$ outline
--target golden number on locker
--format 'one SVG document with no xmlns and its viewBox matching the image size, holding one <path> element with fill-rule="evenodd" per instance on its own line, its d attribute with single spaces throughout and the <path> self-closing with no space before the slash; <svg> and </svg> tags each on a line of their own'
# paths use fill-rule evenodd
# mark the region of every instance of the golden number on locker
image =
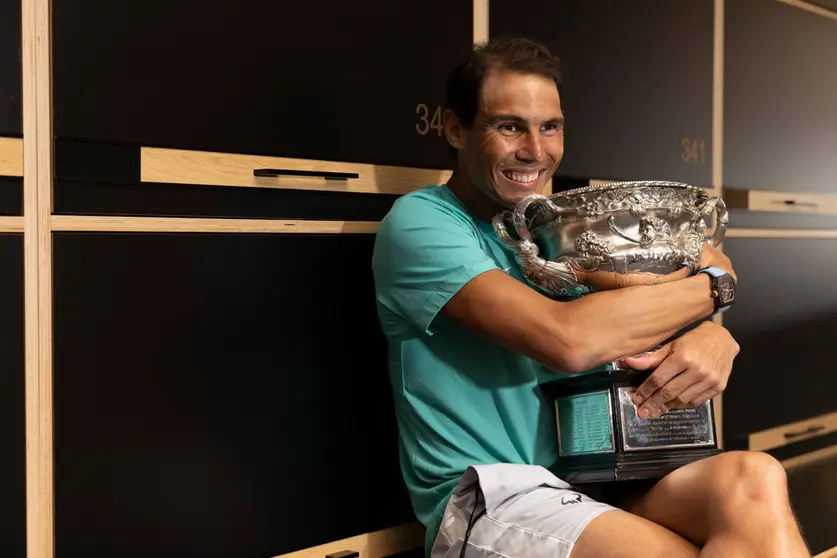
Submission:
<svg viewBox="0 0 837 558">
<path fill-rule="evenodd" d="M 415 126 L 417 133 L 421 135 L 427 135 L 431 129 L 435 129 L 440 137 L 443 131 L 442 112 L 442 106 L 436 106 L 432 116 L 430 116 L 430 109 L 426 104 L 421 103 L 416 106 L 416 114 L 419 115 L 419 121 Z"/>
<path fill-rule="evenodd" d="M 706 158 L 705 141 L 683 137 L 681 141 L 683 149 L 680 156 L 681 160 L 686 163 L 706 163 Z"/>
</svg>

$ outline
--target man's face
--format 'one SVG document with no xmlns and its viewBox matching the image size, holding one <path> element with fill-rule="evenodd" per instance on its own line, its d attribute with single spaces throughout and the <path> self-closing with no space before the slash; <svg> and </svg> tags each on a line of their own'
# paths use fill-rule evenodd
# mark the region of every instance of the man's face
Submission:
<svg viewBox="0 0 837 558">
<path fill-rule="evenodd" d="M 462 146 L 460 153 L 472 182 L 479 190 L 501 206 L 512 207 L 528 194 L 541 192 L 556 170 L 563 156 L 564 122 L 558 90 L 554 82 L 545 76 L 500 71 L 489 73 L 484 81 L 479 109 L 472 128 L 462 131 Z"/>
</svg>

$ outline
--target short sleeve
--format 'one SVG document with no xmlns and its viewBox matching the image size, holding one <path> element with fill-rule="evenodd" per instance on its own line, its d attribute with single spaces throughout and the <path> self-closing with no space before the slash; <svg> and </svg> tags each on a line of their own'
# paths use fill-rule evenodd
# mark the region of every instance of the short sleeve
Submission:
<svg viewBox="0 0 837 558">
<path fill-rule="evenodd" d="M 419 330 L 432 335 L 430 327 L 438 312 L 468 281 L 485 272 L 500 267 L 485 251 L 474 225 L 466 215 L 440 201 L 426 198 L 406 196 L 398 200 L 379 227 L 373 257 L 373 270 L 377 301 L 391 312 L 402 318 Z"/>
</svg>

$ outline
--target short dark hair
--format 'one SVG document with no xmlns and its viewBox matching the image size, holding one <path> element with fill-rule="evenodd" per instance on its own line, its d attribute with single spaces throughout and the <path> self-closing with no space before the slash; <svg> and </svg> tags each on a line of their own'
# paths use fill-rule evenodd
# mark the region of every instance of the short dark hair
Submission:
<svg viewBox="0 0 837 558">
<path fill-rule="evenodd" d="M 449 74 L 446 85 L 446 95 L 444 108 L 453 111 L 466 128 L 471 127 L 478 111 L 480 94 L 485 77 L 490 71 L 503 70 L 540 75 L 553 79 L 560 93 L 563 86 L 565 73 L 560 59 L 549 51 L 544 45 L 522 37 L 504 37 L 477 44 L 461 62 Z"/>
</svg>

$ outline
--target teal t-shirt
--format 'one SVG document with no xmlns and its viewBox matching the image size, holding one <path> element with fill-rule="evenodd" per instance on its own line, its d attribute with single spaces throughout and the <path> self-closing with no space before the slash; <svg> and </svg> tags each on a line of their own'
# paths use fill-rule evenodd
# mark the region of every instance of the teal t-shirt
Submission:
<svg viewBox="0 0 837 558">
<path fill-rule="evenodd" d="M 553 466 L 557 456 L 554 408 L 537 387 L 541 382 L 559 377 L 535 361 L 505 349 L 448 322 L 440 312 L 445 303 L 468 281 L 489 270 L 500 270 L 525 283 L 512 250 L 503 245 L 490 224 L 476 219 L 446 186 L 428 186 L 399 198 L 380 224 L 372 261 L 379 319 L 389 344 L 388 362 L 399 430 L 401 468 L 417 517 L 427 528 L 426 551 L 433 545 L 448 498 L 468 466 L 477 464 L 508 463 Z"/>
</svg>

